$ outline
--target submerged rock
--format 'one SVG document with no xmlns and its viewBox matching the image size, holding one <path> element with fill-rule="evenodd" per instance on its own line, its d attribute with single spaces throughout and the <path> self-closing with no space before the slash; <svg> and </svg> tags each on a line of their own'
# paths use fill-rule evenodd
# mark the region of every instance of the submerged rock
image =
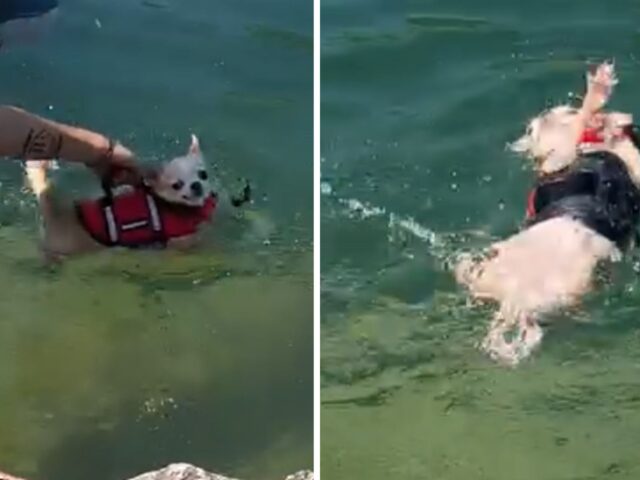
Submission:
<svg viewBox="0 0 640 480">
<path fill-rule="evenodd" d="M 309 470 L 305 470 L 296 473 L 292 475 L 287 476 L 285 480 L 313 480 L 314 478 L 313 474 L 314 473 Z"/>
<path fill-rule="evenodd" d="M 17 477 L 15 477 L 0 471 L 0 480 L 24 480 Z"/>
<path fill-rule="evenodd" d="M 206 471 L 202 469 L 186 463 L 171 464 L 164 468 L 156 471 L 146 473 L 135 477 L 129 480 L 238 480 Z M 313 480 L 313 473 L 310 471 L 301 471 L 291 475 L 287 476 L 285 480 Z M 0 480 L 25 480 L 4 473 L 0 471 Z"/>
<path fill-rule="evenodd" d="M 237 480 L 228 477 L 208 472 L 202 469 L 189 464 L 181 463 L 176 463 L 159 470 L 140 475 L 129 480 Z M 291 475 L 287 476 L 285 480 L 313 480 L 313 473 L 310 471 L 301 471 Z M 10 477 L 8 480 L 12 480 Z"/>
<path fill-rule="evenodd" d="M 236 480 L 231 478 L 211 473 L 189 464 L 181 463 L 176 463 L 159 470 L 143 474 L 130 480 Z"/>
</svg>

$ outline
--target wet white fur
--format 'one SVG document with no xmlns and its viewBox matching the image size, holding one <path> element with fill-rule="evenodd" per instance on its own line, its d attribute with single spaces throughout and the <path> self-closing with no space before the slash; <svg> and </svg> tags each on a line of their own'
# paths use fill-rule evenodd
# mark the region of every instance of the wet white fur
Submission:
<svg viewBox="0 0 640 480">
<path fill-rule="evenodd" d="M 47 174 L 52 162 L 27 160 L 25 170 L 28 184 L 37 198 L 42 224 L 42 234 L 41 245 L 47 261 L 58 261 L 67 256 L 99 250 L 105 247 L 92 239 L 79 222 L 72 200 L 56 189 Z M 193 136 L 187 155 L 175 158 L 163 166 L 156 175 L 146 180 L 149 186 L 165 199 L 184 204 L 197 205 L 202 203 L 202 198 L 183 198 L 188 194 L 182 189 L 178 191 L 173 190 L 171 186 L 176 180 L 182 181 L 187 189 L 193 180 L 198 178 L 198 172 L 205 167 L 197 137 Z M 193 247 L 197 240 L 197 235 L 191 235 L 170 240 L 168 247 L 181 249 Z M 210 193 L 209 182 L 205 182 L 204 196 Z"/>
<path fill-rule="evenodd" d="M 147 182 L 159 196 L 172 203 L 183 204 L 194 206 L 202 206 L 207 196 L 211 191 L 211 186 L 207 176 L 206 180 L 199 178 L 199 172 L 207 172 L 206 163 L 205 165 L 198 138 L 192 134 L 192 142 L 186 155 L 172 159 L 159 171 L 156 177 L 147 180 Z M 194 196 L 190 190 L 190 187 L 193 182 L 199 182 L 203 187 L 204 195 L 198 196 Z M 182 186 L 177 190 L 173 186 L 179 182 Z"/>
<path fill-rule="evenodd" d="M 491 246 L 488 254 L 476 259 L 469 254 L 462 254 L 455 268 L 455 275 L 458 282 L 466 286 L 474 298 L 494 301 L 497 305 L 497 310 L 481 347 L 493 358 L 502 363 L 514 365 L 531 354 L 539 346 L 544 333 L 538 322 L 541 316 L 557 309 L 576 304 L 592 287 L 594 270 L 598 263 L 620 259 L 621 253 L 611 241 L 576 221 L 561 216 L 539 223 Z M 596 77 L 602 88 L 594 94 L 593 84 L 588 83 L 589 92 L 581 108 L 561 106 L 545 111 L 530 121 L 525 134 L 511 145 L 511 149 L 533 160 L 537 175 L 542 175 L 557 171 L 571 164 L 582 150 L 608 150 L 619 156 L 627 167 L 633 180 L 640 185 L 640 154 L 627 138 L 617 136 L 619 127 L 632 121 L 631 115 L 618 112 L 605 113 L 601 111 L 617 81 L 611 64 L 602 64 L 594 76 L 587 76 L 592 83 Z M 599 145 L 576 147 L 577 139 L 584 127 L 594 125 L 600 128 L 605 140 Z M 506 338 L 511 331 L 513 339 Z"/>
</svg>

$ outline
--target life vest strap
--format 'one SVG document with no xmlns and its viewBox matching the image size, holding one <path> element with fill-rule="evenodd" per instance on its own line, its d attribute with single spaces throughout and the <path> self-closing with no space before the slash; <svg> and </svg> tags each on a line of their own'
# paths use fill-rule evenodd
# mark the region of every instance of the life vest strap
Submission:
<svg viewBox="0 0 640 480">
<path fill-rule="evenodd" d="M 160 216 L 156 202 L 152 195 L 146 193 L 146 199 L 147 205 L 150 215 L 151 223 L 152 227 L 155 232 L 162 232 L 162 224 Z"/>
<path fill-rule="evenodd" d="M 107 227 L 110 242 L 113 244 L 116 244 L 119 238 L 118 233 L 118 228 L 116 222 L 114 213 L 111 205 L 106 205 L 103 210 Z"/>
<path fill-rule="evenodd" d="M 107 229 L 108 238 L 111 245 L 117 245 L 121 244 L 120 232 L 127 232 L 146 227 L 150 225 L 155 235 L 158 242 L 167 242 L 163 232 L 163 225 L 157 203 L 153 196 L 149 193 L 145 193 L 145 201 L 147 208 L 147 216 L 128 223 L 122 223 L 117 219 L 112 202 L 105 202 L 102 209 Z"/>
<path fill-rule="evenodd" d="M 150 223 L 146 220 L 139 220 L 141 221 L 136 221 L 121 225 L 121 228 L 120 226 L 121 231 L 128 231 L 133 230 L 144 227 Z"/>
</svg>

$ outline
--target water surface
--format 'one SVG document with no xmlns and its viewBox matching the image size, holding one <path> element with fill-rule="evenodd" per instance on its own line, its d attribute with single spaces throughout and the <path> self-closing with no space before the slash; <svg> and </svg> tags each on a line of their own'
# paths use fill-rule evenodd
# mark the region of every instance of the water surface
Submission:
<svg viewBox="0 0 640 480">
<path fill-rule="evenodd" d="M 614 8 L 597 1 L 542 2 L 406 0 L 324 0 L 322 11 L 322 281 L 322 479 L 552 480 L 636 479 L 640 468 L 634 447 L 639 441 L 638 291 L 631 260 L 616 270 L 613 285 L 590 297 L 580 309 L 562 314 L 533 358 L 513 371 L 495 366 L 476 349 L 492 311 L 470 305 L 446 269 L 448 257 L 461 249 L 479 248 L 517 229 L 533 174 L 524 163 L 504 150 L 507 142 L 516 138 L 532 114 L 582 91 L 586 64 L 614 57 L 622 80 L 612 106 L 637 113 L 639 84 L 637 2 L 619 1 Z"/>
<path fill-rule="evenodd" d="M 290 0 L 262 1 L 153 0 L 63 0 L 53 34 L 39 45 L 13 49 L 0 55 L 0 100 L 67 122 L 88 126 L 122 140 L 145 160 L 156 161 L 184 153 L 191 131 L 199 135 L 208 163 L 232 190 L 241 176 L 252 180 L 256 199 L 243 218 L 218 218 L 201 251 L 186 255 L 167 252 L 106 253 L 73 261 L 55 271 L 44 270 L 38 258 L 36 238 L 36 209 L 32 198 L 23 191 L 22 171 L 17 161 L 0 164 L 0 283 L 5 300 L 0 305 L 0 468 L 32 479 L 117 480 L 176 461 L 192 462 L 208 469 L 251 480 L 275 479 L 312 464 L 312 127 L 311 3 Z M 58 183 L 74 195 L 97 194 L 96 182 L 83 169 L 66 167 L 56 174 Z"/>
</svg>

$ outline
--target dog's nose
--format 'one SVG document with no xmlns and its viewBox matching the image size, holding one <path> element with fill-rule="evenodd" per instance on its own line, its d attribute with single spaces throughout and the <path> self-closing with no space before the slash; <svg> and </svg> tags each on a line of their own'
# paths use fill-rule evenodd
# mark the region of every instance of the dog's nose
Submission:
<svg viewBox="0 0 640 480">
<path fill-rule="evenodd" d="M 193 182 L 190 186 L 191 191 L 194 196 L 199 197 L 203 195 L 203 187 L 202 183 L 198 182 Z"/>
</svg>

